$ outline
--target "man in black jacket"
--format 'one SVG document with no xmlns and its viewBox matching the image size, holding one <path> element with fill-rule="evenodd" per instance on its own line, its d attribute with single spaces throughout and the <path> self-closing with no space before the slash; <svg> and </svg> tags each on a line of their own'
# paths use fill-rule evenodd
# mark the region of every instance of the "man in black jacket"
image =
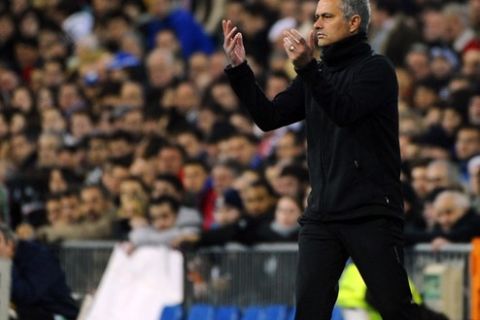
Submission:
<svg viewBox="0 0 480 320">
<path fill-rule="evenodd" d="M 12 231 L 5 224 L 0 224 L 0 258 L 12 259 L 11 299 L 16 311 L 18 320 L 53 320 L 56 315 L 60 315 L 67 319 L 76 319 L 78 312 L 78 308 L 71 296 L 70 290 L 67 286 L 65 276 L 56 257 L 45 247 L 35 242 L 29 241 L 17 241 Z"/>
<path fill-rule="evenodd" d="M 384 319 L 417 319 L 417 311 L 412 303 L 406 273 L 403 267 L 403 214 L 400 177 L 400 158 L 398 138 L 398 111 L 397 107 L 398 87 L 394 69 L 385 57 L 374 54 L 366 41 L 366 33 L 370 17 L 369 0 L 319 0 L 313 27 L 307 41 L 295 30 L 287 30 L 284 35 L 284 47 L 298 74 L 289 87 L 270 102 L 256 84 L 253 73 L 246 62 L 242 35 L 230 21 L 223 21 L 224 49 L 231 65 L 226 70 L 233 88 L 259 127 L 266 132 L 301 120 L 306 120 L 310 179 L 312 190 L 308 199 L 308 207 L 300 220 L 299 253 L 297 276 L 297 320 L 329 319 L 337 296 L 338 280 L 349 255 L 355 261 Z M 322 59 L 319 63 L 313 57 L 313 46 L 321 47 Z"/>
</svg>

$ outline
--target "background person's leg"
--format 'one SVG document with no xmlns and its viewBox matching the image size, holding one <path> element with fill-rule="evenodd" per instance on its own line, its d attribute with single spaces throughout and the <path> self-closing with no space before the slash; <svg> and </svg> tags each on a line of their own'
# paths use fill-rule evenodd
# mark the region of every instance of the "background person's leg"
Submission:
<svg viewBox="0 0 480 320">
<path fill-rule="evenodd" d="M 384 320 L 418 320 L 417 309 L 412 301 L 407 275 L 403 265 L 403 223 L 399 220 L 384 218 L 376 218 L 368 220 L 360 220 L 353 223 L 337 224 L 349 254 L 358 268 L 366 284 L 375 305 Z"/>
<path fill-rule="evenodd" d="M 342 245 L 336 236 L 330 232 L 328 225 L 324 224 L 314 225 L 309 224 L 303 226 L 300 232 L 299 239 L 299 251 L 297 271 L 296 295 L 297 299 L 296 306 L 296 320 L 330 320 L 333 307 L 337 298 L 338 290 L 338 280 L 343 270 L 348 257 L 346 252 Z"/>
</svg>

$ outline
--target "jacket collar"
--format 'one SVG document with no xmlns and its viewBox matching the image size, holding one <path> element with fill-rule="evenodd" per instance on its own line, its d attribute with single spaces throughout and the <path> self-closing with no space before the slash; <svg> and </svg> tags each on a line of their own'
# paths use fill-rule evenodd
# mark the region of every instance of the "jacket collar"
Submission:
<svg viewBox="0 0 480 320">
<path fill-rule="evenodd" d="M 327 67 L 335 69 L 345 67 L 349 65 L 354 61 L 361 57 L 372 54 L 372 50 L 370 46 L 367 42 L 367 36 L 365 32 L 360 32 L 331 45 L 322 48 L 322 60 Z"/>
</svg>

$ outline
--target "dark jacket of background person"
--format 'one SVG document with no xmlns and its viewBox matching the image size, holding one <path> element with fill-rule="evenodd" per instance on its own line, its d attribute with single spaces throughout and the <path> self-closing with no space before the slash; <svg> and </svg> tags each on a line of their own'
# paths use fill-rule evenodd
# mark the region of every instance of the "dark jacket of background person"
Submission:
<svg viewBox="0 0 480 320">
<path fill-rule="evenodd" d="M 20 320 L 32 320 L 36 319 L 41 320 L 53 319 L 53 314 L 63 315 L 67 319 L 76 319 L 78 312 L 78 308 L 71 296 L 70 290 L 66 283 L 65 276 L 56 257 L 46 248 L 35 242 L 23 241 L 19 241 L 16 247 L 12 267 L 12 284 L 11 297 L 12 301 L 15 305 L 16 311 Z"/>
<path fill-rule="evenodd" d="M 323 62 L 312 61 L 298 72 L 298 76 L 287 90 L 276 96 L 270 103 L 255 82 L 253 73 L 246 63 L 226 70 L 234 90 L 260 128 L 266 132 L 301 120 L 306 119 L 308 150 L 307 154 L 312 188 L 308 201 L 308 207 L 302 219 L 327 221 L 347 219 L 365 215 L 386 214 L 402 218 L 402 200 L 400 186 L 400 160 L 398 136 L 398 113 L 397 106 L 398 86 L 394 70 L 390 62 L 382 56 L 373 54 L 363 32 L 323 49 Z M 392 210 L 384 210 L 385 206 Z"/>
<path fill-rule="evenodd" d="M 461 243 L 469 243 L 475 237 L 480 236 L 480 215 L 473 210 L 470 210 L 454 224 L 449 231 L 443 231 L 438 224 L 435 225 L 432 231 L 427 231 L 405 230 L 405 240 L 407 245 L 412 245 L 425 242 L 430 242 L 436 238 L 442 237 L 452 242 Z"/>
<path fill-rule="evenodd" d="M 198 246 L 208 246 L 223 245 L 229 242 L 235 242 L 247 245 L 252 245 L 262 241 L 261 233 L 263 229 L 268 228 L 274 217 L 273 211 L 269 212 L 258 216 L 252 216 L 246 215 L 236 222 L 206 231 L 202 233 Z"/>
</svg>

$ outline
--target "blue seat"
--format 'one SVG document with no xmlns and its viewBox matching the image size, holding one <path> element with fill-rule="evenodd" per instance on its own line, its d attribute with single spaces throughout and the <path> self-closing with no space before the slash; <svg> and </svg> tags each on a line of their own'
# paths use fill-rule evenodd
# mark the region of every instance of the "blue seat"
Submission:
<svg viewBox="0 0 480 320">
<path fill-rule="evenodd" d="M 244 310 L 242 320 L 264 320 L 263 315 L 264 317 L 264 313 L 262 309 L 263 308 L 261 308 L 257 306 L 253 306 L 249 307 Z"/>
<path fill-rule="evenodd" d="M 265 316 L 265 320 L 287 320 L 288 311 L 288 307 L 285 305 L 273 305 L 266 307 L 264 310 Z"/>
<path fill-rule="evenodd" d="M 234 306 L 221 306 L 216 309 L 214 320 L 240 320 L 240 309 Z"/>
<path fill-rule="evenodd" d="M 215 309 L 212 305 L 204 304 L 196 304 L 191 307 L 187 320 L 214 320 L 214 313 Z"/>
<path fill-rule="evenodd" d="M 332 316 L 331 320 L 344 320 L 344 318 L 342 313 L 342 309 L 338 307 L 334 307 L 332 314 Z"/>
<path fill-rule="evenodd" d="M 174 305 L 170 306 L 166 306 L 162 311 L 160 318 L 160 320 L 182 320 L 183 316 L 183 310 L 181 306 L 182 305 Z"/>
<path fill-rule="evenodd" d="M 289 320 L 293 320 L 295 319 L 296 309 L 295 307 L 292 307 L 290 310 L 289 314 L 287 318 Z"/>
</svg>

